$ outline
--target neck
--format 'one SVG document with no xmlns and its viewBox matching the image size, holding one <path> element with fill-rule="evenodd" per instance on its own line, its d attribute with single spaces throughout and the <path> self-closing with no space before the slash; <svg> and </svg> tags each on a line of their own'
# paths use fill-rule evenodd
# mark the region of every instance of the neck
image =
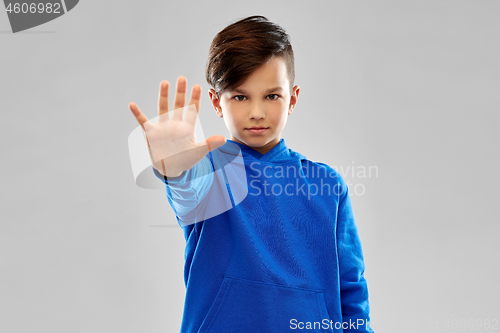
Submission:
<svg viewBox="0 0 500 333">
<path fill-rule="evenodd" d="M 280 142 L 281 138 L 275 138 L 262 146 L 256 147 L 258 146 L 251 146 L 232 136 L 231 135 L 231 140 L 237 142 L 246 146 L 262 154 L 265 154 L 278 144 Z"/>
</svg>

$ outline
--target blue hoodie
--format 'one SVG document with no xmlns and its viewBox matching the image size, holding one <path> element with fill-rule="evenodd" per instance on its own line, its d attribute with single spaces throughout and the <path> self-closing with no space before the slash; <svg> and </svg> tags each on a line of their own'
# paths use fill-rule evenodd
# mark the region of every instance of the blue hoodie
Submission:
<svg viewBox="0 0 500 333">
<path fill-rule="evenodd" d="M 186 287 L 186 294 L 181 332 L 240 332 L 293 332 L 297 331 L 316 332 L 373 332 L 369 325 L 369 304 L 362 249 L 352 210 L 348 187 L 340 174 L 324 163 L 310 161 L 303 155 L 288 148 L 282 138 L 279 143 L 265 154 L 229 139 L 225 145 L 207 154 L 201 161 L 178 177 L 168 179 L 153 169 L 156 176 L 165 182 L 167 198 L 175 213 L 186 239 L 184 279 Z"/>
</svg>

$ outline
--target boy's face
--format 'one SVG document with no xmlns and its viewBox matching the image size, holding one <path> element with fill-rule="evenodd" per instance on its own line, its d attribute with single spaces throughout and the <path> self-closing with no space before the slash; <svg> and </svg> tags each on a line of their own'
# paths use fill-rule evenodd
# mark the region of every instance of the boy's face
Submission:
<svg viewBox="0 0 500 333">
<path fill-rule="evenodd" d="M 278 144 L 281 138 L 281 133 L 285 126 L 288 117 L 292 112 L 297 100 L 300 88 L 295 85 L 290 95 L 290 88 L 285 61 L 280 57 L 273 57 L 272 59 L 255 70 L 242 85 L 236 88 L 222 92 L 219 100 L 216 96 L 214 90 L 210 88 L 209 95 L 219 117 L 223 118 L 231 136 L 231 140 L 244 144 L 264 154 Z M 251 127 L 263 127 L 265 130 L 252 130 Z"/>
</svg>

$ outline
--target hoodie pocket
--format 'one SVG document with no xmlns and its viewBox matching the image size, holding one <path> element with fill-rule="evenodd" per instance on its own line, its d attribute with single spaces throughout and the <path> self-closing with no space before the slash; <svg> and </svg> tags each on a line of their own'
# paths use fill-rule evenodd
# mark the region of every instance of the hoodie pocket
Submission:
<svg viewBox="0 0 500 333">
<path fill-rule="evenodd" d="M 213 303 L 200 328 L 199 333 L 264 332 L 279 332 L 294 331 L 299 328 L 298 324 L 303 322 L 304 330 L 309 322 L 312 327 L 306 332 L 334 332 L 329 326 L 330 320 L 326 307 L 322 291 L 252 281 L 230 277 L 225 277 Z"/>
</svg>

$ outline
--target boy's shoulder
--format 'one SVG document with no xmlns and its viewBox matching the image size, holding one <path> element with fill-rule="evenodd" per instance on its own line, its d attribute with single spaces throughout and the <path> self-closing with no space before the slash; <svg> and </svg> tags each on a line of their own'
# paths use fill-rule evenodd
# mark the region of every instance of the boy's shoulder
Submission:
<svg viewBox="0 0 500 333">
<path fill-rule="evenodd" d="M 288 147 L 289 152 L 291 156 L 301 160 L 302 164 L 306 167 L 317 168 L 325 169 L 326 170 L 333 175 L 339 176 L 340 178 L 340 174 L 333 168 L 327 164 L 323 162 L 309 160 L 305 155 L 298 152 Z"/>
<path fill-rule="evenodd" d="M 310 175 L 316 178 L 321 177 L 334 179 L 343 185 L 345 184 L 345 181 L 339 172 L 335 169 L 326 163 L 318 161 L 313 161 L 309 159 L 304 155 L 289 148 L 290 154 L 300 159 L 302 164 L 303 168 L 309 171 L 311 171 Z"/>
</svg>

